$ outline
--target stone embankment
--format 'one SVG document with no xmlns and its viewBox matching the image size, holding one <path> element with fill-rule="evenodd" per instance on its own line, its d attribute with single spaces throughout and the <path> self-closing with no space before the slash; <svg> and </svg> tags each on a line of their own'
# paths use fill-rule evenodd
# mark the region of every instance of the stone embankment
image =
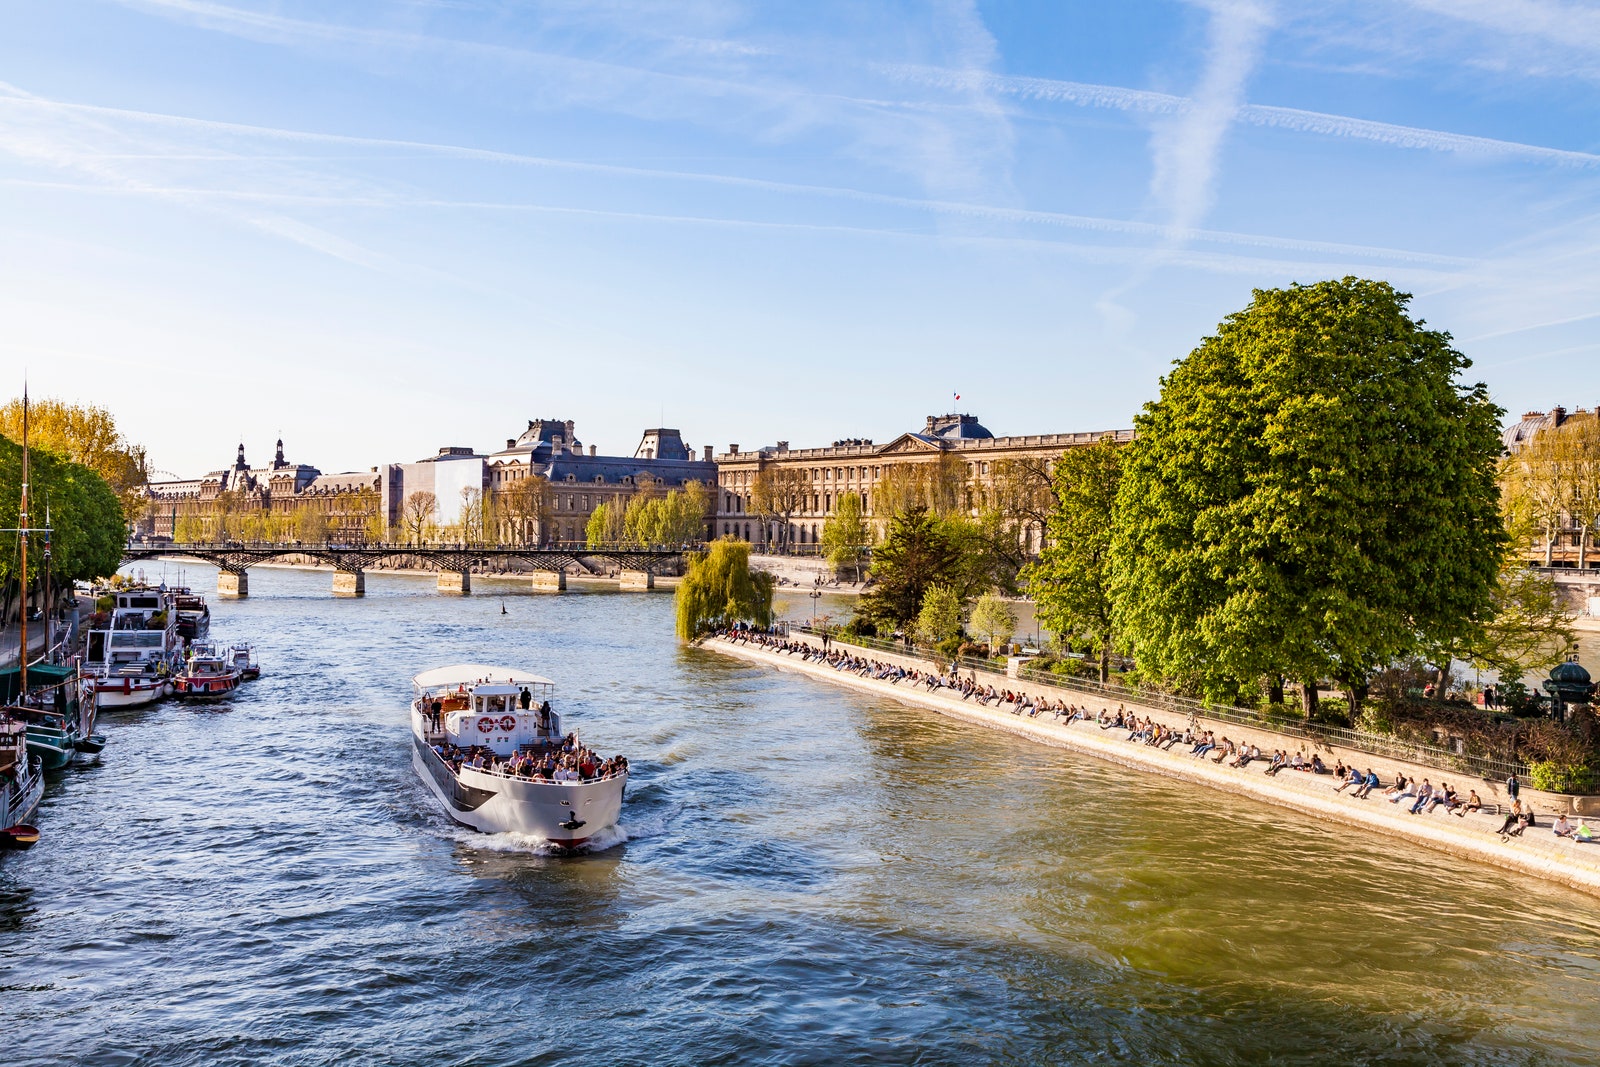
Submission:
<svg viewBox="0 0 1600 1067">
<path fill-rule="evenodd" d="M 1286 770 L 1270 777 L 1265 759 L 1239 769 L 1192 756 L 1182 743 L 1167 750 L 1127 740 L 1127 731 L 1103 730 L 1093 721 L 1070 724 L 1046 716 L 1031 717 L 965 700 L 949 690 L 932 691 L 908 679 L 894 684 L 746 643 L 710 637 L 702 647 L 760 664 L 803 674 L 1053 746 L 1088 754 L 1131 768 L 1148 771 L 1253 798 L 1310 816 L 1368 829 L 1500 867 L 1549 879 L 1600 895 L 1600 843 L 1584 844 L 1558 838 L 1550 831 L 1554 812 L 1569 809 L 1568 799 L 1524 789 L 1520 798 L 1538 811 L 1538 825 L 1504 842 L 1496 833 L 1504 817 L 1481 813 L 1459 818 L 1438 808 L 1427 814 L 1409 814 L 1410 800 L 1392 804 L 1377 791 L 1366 800 L 1335 792 L 1333 777 Z M 1372 767 L 1388 787 L 1399 773 L 1455 784 L 1463 798 L 1474 788 L 1487 805 L 1508 804 L 1502 784 L 1309 742 L 1302 738 L 1201 718 L 1200 725 L 1244 744 L 1256 743 L 1269 757 L 1274 748 L 1309 753 L 1314 747 L 1330 765 L 1340 756 L 1364 769 Z M 1062 689 L 1059 696 L 1095 712 L 1120 707 L 1182 731 L 1188 724 L 1186 717 L 1128 702 L 1120 704 Z M 846 646 L 835 646 L 867 659 L 927 671 L 933 665 L 902 656 Z M 1040 687 L 1029 685 L 1028 691 L 1038 696 Z"/>
</svg>

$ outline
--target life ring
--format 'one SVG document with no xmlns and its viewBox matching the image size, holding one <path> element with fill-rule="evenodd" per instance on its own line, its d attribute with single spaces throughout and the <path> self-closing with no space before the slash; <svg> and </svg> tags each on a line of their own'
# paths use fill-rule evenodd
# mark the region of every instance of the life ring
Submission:
<svg viewBox="0 0 1600 1067">
<path fill-rule="evenodd" d="M 492 718 L 480 718 L 477 725 L 480 732 L 487 734 L 494 731 L 496 724 Z"/>
<path fill-rule="evenodd" d="M 509 715 L 505 715 L 499 721 L 499 726 L 502 731 L 509 732 L 516 730 L 517 722 L 515 716 Z"/>
</svg>

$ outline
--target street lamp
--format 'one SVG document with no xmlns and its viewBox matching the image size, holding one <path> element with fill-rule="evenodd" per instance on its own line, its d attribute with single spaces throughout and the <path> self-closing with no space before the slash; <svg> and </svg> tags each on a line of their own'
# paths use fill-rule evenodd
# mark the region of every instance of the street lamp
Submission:
<svg viewBox="0 0 1600 1067">
<path fill-rule="evenodd" d="M 824 594 L 820 588 L 821 582 L 820 575 L 814 578 L 813 588 L 807 595 L 811 599 L 813 606 L 813 630 L 816 627 L 818 602 Z"/>
</svg>

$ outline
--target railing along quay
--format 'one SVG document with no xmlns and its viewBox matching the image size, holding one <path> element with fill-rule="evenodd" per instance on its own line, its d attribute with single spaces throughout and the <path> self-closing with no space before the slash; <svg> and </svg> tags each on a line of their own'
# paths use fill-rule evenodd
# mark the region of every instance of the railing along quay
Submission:
<svg viewBox="0 0 1600 1067">
<path fill-rule="evenodd" d="M 1198 716 L 1339 746 L 1372 755 L 1480 777 L 1487 781 L 1503 780 L 1513 774 L 1526 783 L 1531 777 L 1528 765 L 1520 761 L 1478 756 L 1443 747 L 1343 727 L 1279 719 L 1248 708 L 1215 704 L 1193 698 L 1033 670 L 1023 667 L 1015 680 L 1131 703 L 1188 716 Z M 897 641 L 827 633 L 831 642 L 920 659 L 929 658 Z M 991 661 L 957 656 L 952 664 L 961 668 L 1008 680 L 1006 671 Z M 820 638 L 824 632 L 809 625 L 790 625 L 789 630 Z"/>
</svg>

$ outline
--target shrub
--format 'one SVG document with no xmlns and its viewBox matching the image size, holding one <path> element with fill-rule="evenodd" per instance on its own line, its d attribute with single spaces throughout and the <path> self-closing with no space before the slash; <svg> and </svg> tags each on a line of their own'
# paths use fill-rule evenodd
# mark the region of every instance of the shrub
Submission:
<svg viewBox="0 0 1600 1067">
<path fill-rule="evenodd" d="M 878 630 L 876 624 L 871 620 L 858 615 L 853 615 L 839 631 L 842 635 L 849 637 L 878 637 Z"/>
<path fill-rule="evenodd" d="M 1560 762 L 1553 760 L 1530 761 L 1530 784 L 1536 789 L 1547 792 L 1572 794 L 1584 792 L 1593 786 L 1594 769 L 1583 763 Z"/>
</svg>

